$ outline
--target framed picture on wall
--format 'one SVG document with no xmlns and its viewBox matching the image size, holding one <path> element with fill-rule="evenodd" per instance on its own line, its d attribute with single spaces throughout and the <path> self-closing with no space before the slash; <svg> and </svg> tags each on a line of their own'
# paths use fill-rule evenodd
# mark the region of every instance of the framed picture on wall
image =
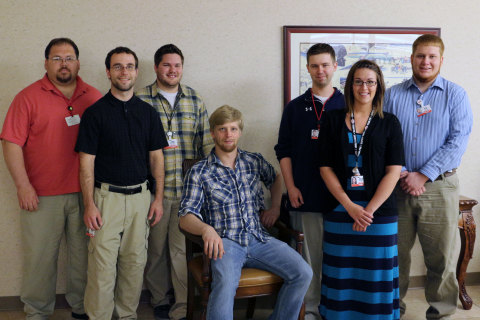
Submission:
<svg viewBox="0 0 480 320">
<path fill-rule="evenodd" d="M 311 85 L 311 78 L 306 67 L 307 63 L 306 54 L 309 48 L 316 43 L 328 43 L 335 49 L 338 66 L 333 79 L 333 85 L 343 92 L 346 77 L 351 66 L 360 59 L 367 59 L 375 61 L 382 70 L 387 88 L 411 77 L 411 67 L 410 63 L 411 47 L 415 39 L 422 34 L 434 34 L 440 36 L 440 28 L 403 28 L 381 27 L 360 27 L 296 26 L 284 26 L 284 104 L 288 103 L 292 99 L 305 92 Z"/>
</svg>

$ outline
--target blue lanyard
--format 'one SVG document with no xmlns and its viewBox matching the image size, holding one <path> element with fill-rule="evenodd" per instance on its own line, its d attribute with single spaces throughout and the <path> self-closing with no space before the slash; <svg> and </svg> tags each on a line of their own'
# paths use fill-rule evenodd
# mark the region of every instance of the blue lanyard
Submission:
<svg viewBox="0 0 480 320">
<path fill-rule="evenodd" d="M 354 113 L 353 109 L 350 118 L 351 122 L 353 139 L 354 144 L 355 160 L 355 168 L 353 169 L 353 173 L 359 173 L 358 168 L 358 160 L 362 150 L 364 137 L 366 132 L 375 112 L 374 109 L 372 109 L 362 134 L 360 142 L 357 148 L 357 142 L 355 124 Z"/>
</svg>

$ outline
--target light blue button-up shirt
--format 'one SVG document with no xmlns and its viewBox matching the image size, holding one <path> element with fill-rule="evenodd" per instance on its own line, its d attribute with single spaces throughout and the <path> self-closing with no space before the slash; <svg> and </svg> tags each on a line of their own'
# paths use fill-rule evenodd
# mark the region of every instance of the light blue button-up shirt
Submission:
<svg viewBox="0 0 480 320">
<path fill-rule="evenodd" d="M 466 149 L 472 126 L 472 111 L 467 94 L 463 88 L 456 84 L 443 78 L 439 75 L 428 89 L 423 94 L 412 78 L 402 83 L 395 85 L 386 91 L 384 103 L 384 111 L 395 114 L 401 123 L 404 139 L 406 169 L 411 172 L 420 172 L 433 181 L 442 173 L 457 168 Z M 425 106 L 429 105 L 432 111 L 419 117 L 416 110 L 420 105 L 419 99 Z"/>
</svg>

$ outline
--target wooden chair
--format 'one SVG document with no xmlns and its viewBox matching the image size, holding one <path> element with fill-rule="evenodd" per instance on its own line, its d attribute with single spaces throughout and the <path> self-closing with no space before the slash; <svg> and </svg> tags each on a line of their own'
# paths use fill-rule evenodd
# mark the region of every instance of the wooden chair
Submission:
<svg viewBox="0 0 480 320">
<path fill-rule="evenodd" d="M 206 319 L 206 313 L 209 296 L 211 289 L 211 276 L 210 259 L 203 252 L 203 241 L 201 236 L 191 234 L 180 228 L 186 239 L 186 254 L 188 273 L 187 319 L 192 320 L 194 315 L 195 295 L 195 285 L 199 287 L 201 303 L 201 320 Z M 256 301 L 256 297 L 275 294 L 278 293 L 283 283 L 283 279 L 273 273 L 263 270 L 252 268 L 243 268 L 241 274 L 239 285 L 236 292 L 235 299 L 248 298 L 247 311 L 247 319 L 252 319 Z M 286 205 L 286 195 L 282 195 L 281 214 L 282 218 L 275 223 L 275 228 L 278 233 L 278 238 L 288 243 L 293 238 L 296 243 L 296 249 L 301 255 L 304 236 L 303 233 L 288 228 L 284 222 L 286 217 L 288 217 L 288 211 Z M 189 169 L 199 160 L 197 159 L 186 159 L 183 163 L 183 170 L 184 176 Z M 302 304 L 298 319 L 303 320 L 305 315 L 305 305 Z"/>
</svg>

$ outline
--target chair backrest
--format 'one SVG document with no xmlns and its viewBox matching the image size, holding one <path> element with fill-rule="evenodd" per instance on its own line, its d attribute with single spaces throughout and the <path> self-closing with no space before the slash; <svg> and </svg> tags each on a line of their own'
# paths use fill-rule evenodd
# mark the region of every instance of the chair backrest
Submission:
<svg viewBox="0 0 480 320">
<path fill-rule="evenodd" d="M 187 241 L 187 260 L 191 260 L 193 257 L 193 253 L 203 252 L 202 248 L 197 242 L 193 241 Z M 182 163 L 182 170 L 183 177 L 184 179 L 188 172 L 198 161 L 202 160 L 200 159 L 184 159 Z M 198 238 L 201 239 L 201 237 Z"/>
<path fill-rule="evenodd" d="M 185 177 L 188 171 L 195 164 L 202 159 L 184 159 L 183 163 L 182 164 L 182 169 L 183 177 Z"/>
</svg>

